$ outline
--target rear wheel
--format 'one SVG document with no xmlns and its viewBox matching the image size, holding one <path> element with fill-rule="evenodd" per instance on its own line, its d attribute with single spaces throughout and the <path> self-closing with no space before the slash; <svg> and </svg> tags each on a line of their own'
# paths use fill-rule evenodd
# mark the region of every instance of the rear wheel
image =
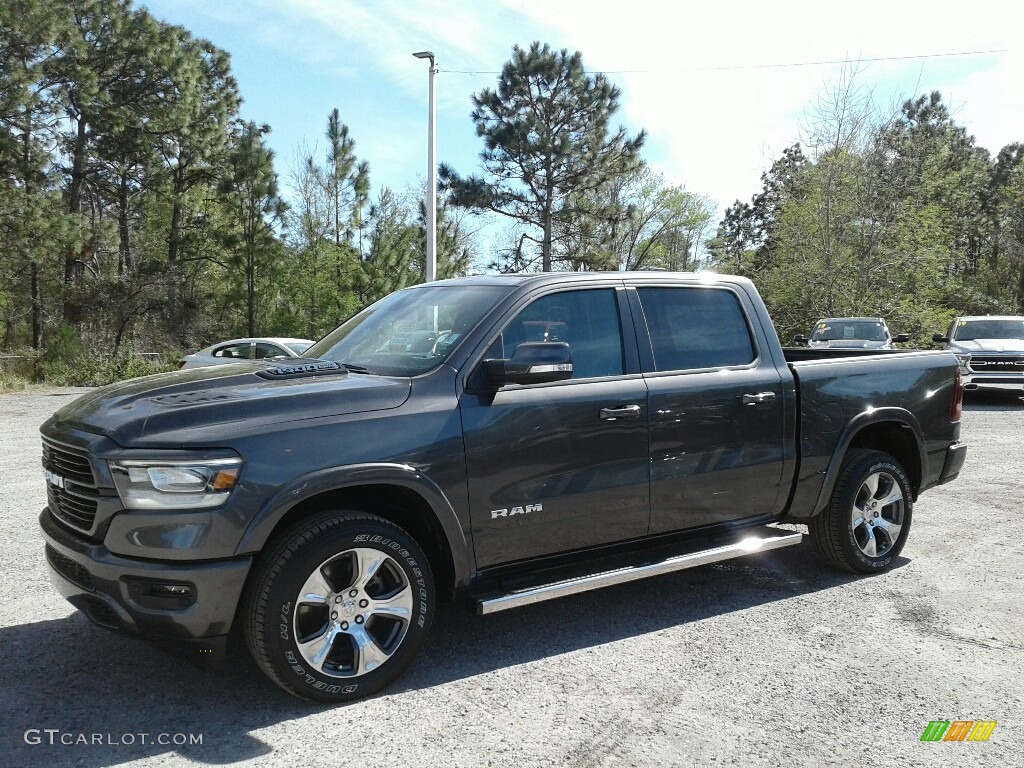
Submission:
<svg viewBox="0 0 1024 768">
<path fill-rule="evenodd" d="M 427 559 L 417 543 L 404 530 L 377 516 L 356 512 L 331 512 L 306 520 L 284 533 L 263 560 L 251 586 L 246 605 L 246 638 L 251 653 L 262 670 L 282 688 L 302 698 L 334 702 L 353 700 L 374 693 L 392 682 L 408 667 L 425 638 L 434 609 L 434 587 Z"/>
<path fill-rule="evenodd" d="M 829 506 L 810 521 L 809 531 L 817 551 L 828 564 L 840 569 L 857 573 L 875 573 L 889 568 L 902 549 L 909 533 L 912 516 L 912 500 L 910 484 L 902 467 L 892 456 L 878 451 L 855 449 L 850 452 L 844 461 Z"/>
</svg>

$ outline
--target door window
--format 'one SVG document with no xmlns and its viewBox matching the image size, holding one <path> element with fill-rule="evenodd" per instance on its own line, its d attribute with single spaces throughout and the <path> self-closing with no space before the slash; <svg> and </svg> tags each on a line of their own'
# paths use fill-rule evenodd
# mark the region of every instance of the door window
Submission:
<svg viewBox="0 0 1024 768">
<path fill-rule="evenodd" d="M 522 310 L 505 328 L 500 339 L 504 358 L 510 358 L 518 345 L 525 342 L 563 341 L 569 344 L 573 362 L 573 379 L 622 375 L 624 371 L 622 342 L 617 300 L 613 289 L 593 289 L 557 293 L 538 298 Z"/>
<path fill-rule="evenodd" d="M 652 342 L 656 371 L 669 371 L 744 366 L 753 362 L 756 356 L 749 327 L 737 297 L 731 291 L 709 288 L 638 288 L 638 293 Z"/>
<path fill-rule="evenodd" d="M 258 359 L 270 358 L 280 356 L 289 356 L 287 351 L 273 344 L 258 341 L 255 345 L 255 358 Z"/>
<path fill-rule="evenodd" d="M 213 356 L 218 357 L 241 359 L 251 359 L 251 351 L 252 347 L 251 343 L 247 343 L 229 345 L 220 348 L 214 351 Z"/>
</svg>

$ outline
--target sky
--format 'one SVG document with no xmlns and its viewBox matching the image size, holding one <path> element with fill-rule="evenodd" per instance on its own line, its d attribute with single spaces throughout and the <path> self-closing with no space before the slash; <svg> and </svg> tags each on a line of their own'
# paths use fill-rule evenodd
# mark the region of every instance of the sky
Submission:
<svg viewBox="0 0 1024 768">
<path fill-rule="evenodd" d="M 159 19 L 183 26 L 229 52 L 243 100 L 242 117 L 271 125 L 277 171 L 285 182 L 304 149 L 324 155 L 327 116 L 335 106 L 354 139 L 358 158 L 369 162 L 373 191 L 385 186 L 399 192 L 424 183 L 427 170 L 428 63 L 410 54 L 427 49 L 436 53 L 437 158 L 464 174 L 479 173 L 481 143 L 470 118 L 473 94 L 494 84 L 514 45 L 526 48 L 534 41 L 581 52 L 587 70 L 603 72 L 622 92 L 615 122 L 649 134 L 642 156 L 669 183 L 709 197 L 722 209 L 737 199 L 748 200 L 761 189 L 760 177 L 785 148 L 808 135 L 815 106 L 855 68 L 854 85 L 884 107 L 895 108 L 903 98 L 939 90 L 957 122 L 994 155 L 1006 144 L 1024 139 L 1024 4 L 1018 0 L 976 0 L 970 3 L 862 0 L 845 4 L 795 1 L 701 3 L 577 0 L 150 0 L 140 3 Z"/>
</svg>

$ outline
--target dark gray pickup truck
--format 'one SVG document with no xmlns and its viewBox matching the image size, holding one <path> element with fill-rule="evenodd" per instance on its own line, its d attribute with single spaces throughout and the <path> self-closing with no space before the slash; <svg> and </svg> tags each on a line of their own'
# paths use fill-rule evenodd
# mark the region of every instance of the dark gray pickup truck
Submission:
<svg viewBox="0 0 1024 768">
<path fill-rule="evenodd" d="M 801 534 L 772 524 L 803 522 L 825 562 L 859 574 L 883 571 L 898 557 L 910 530 L 913 503 L 922 491 L 956 478 L 966 455 L 959 438 L 962 392 L 956 358 L 947 352 L 783 350 L 760 298 L 749 280 L 725 276 L 654 273 L 569 274 L 472 277 L 423 285 L 393 294 L 350 319 L 297 360 L 263 360 L 156 375 L 98 389 L 67 405 L 41 427 L 48 503 L 40 518 L 53 583 L 98 625 L 188 648 L 197 658 L 220 657 L 233 630 L 241 633 L 259 666 L 284 689 L 304 698 L 338 702 L 371 694 L 401 675 L 423 642 L 438 601 L 464 600 L 482 614 L 800 542 Z"/>
</svg>

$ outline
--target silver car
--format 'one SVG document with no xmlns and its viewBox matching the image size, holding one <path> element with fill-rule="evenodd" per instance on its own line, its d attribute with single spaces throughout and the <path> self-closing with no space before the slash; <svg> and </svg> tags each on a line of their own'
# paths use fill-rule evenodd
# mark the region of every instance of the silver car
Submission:
<svg viewBox="0 0 1024 768">
<path fill-rule="evenodd" d="M 304 352 L 316 342 L 311 340 L 281 337 L 258 337 L 227 340 L 207 347 L 195 353 L 186 355 L 178 362 L 178 368 L 191 368 L 239 362 L 245 360 L 255 360 L 279 357 L 301 357 Z"/>
<path fill-rule="evenodd" d="M 954 319 L 946 336 L 935 334 L 932 340 L 946 344 L 958 358 L 965 390 L 985 390 L 1024 391 L 1024 316 L 965 316 Z"/>
</svg>

